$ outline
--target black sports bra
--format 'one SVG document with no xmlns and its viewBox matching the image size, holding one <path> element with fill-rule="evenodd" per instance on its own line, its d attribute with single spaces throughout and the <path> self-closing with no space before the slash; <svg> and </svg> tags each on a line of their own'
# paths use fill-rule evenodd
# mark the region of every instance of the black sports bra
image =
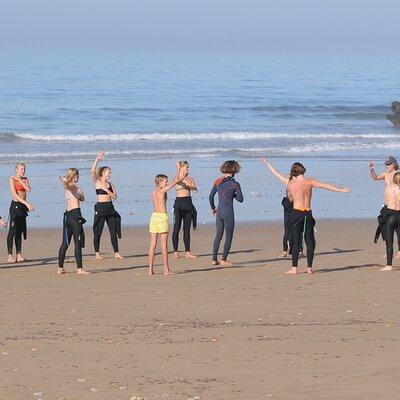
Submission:
<svg viewBox="0 0 400 400">
<path fill-rule="evenodd" d="M 101 189 L 96 189 L 96 194 L 99 195 L 108 195 L 108 194 L 105 190 Z M 108 189 L 109 191 L 113 193 L 113 188 L 111 184 L 110 185 Z"/>
</svg>

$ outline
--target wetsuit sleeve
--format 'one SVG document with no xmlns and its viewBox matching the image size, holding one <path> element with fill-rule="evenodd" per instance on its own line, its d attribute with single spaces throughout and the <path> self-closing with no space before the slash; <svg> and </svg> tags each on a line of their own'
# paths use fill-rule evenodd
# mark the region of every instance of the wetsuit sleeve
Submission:
<svg viewBox="0 0 400 400">
<path fill-rule="evenodd" d="M 214 203 L 215 194 L 217 193 L 217 189 L 216 185 L 214 185 L 210 193 L 209 198 L 209 202 L 212 210 L 215 210 L 215 201 Z"/>
<path fill-rule="evenodd" d="M 243 202 L 244 199 L 240 184 L 237 182 L 235 182 L 235 187 L 234 198 L 239 202 Z"/>
</svg>

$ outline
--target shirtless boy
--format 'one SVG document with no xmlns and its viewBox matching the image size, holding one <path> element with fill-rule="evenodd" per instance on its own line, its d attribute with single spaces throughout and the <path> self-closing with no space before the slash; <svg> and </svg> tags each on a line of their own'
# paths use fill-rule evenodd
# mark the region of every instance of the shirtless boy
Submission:
<svg viewBox="0 0 400 400">
<path fill-rule="evenodd" d="M 163 174 L 158 174 L 155 178 L 155 189 L 152 194 L 153 211 L 150 222 L 149 231 L 151 236 L 150 240 L 149 255 L 149 275 L 154 275 L 154 271 L 153 267 L 158 237 L 160 234 L 164 271 L 164 275 L 169 275 L 173 274 L 169 266 L 168 253 L 168 237 L 169 219 L 166 210 L 167 192 L 179 183 L 183 181 L 187 175 L 181 171 L 181 167 L 178 160 L 176 164 L 177 171 L 174 179 L 172 183 L 168 185 L 168 177 Z"/>
<path fill-rule="evenodd" d="M 303 239 L 307 247 L 307 273 L 314 274 L 312 267 L 316 242 L 314 235 L 314 231 L 315 221 L 312 214 L 311 205 L 312 192 L 313 188 L 318 188 L 337 192 L 348 193 L 349 188 L 341 188 L 331 184 L 321 182 L 314 178 L 306 178 L 304 175 L 307 169 L 300 163 L 297 162 L 292 165 L 289 178 L 287 178 L 274 168 L 275 174 L 279 180 L 286 184 L 289 199 L 293 204 L 293 210 L 290 220 L 290 228 L 292 232 L 293 245 L 292 252 L 292 268 L 285 273 L 291 274 L 298 274 L 298 262 L 301 244 Z M 265 157 L 260 160 L 265 164 L 269 165 L 273 168 L 271 164 Z"/>
<path fill-rule="evenodd" d="M 371 177 L 374 181 L 385 180 L 384 199 L 384 205 L 387 209 L 388 205 L 388 197 L 389 193 L 396 185 L 393 180 L 393 175 L 397 172 L 398 168 L 398 164 L 396 158 L 393 156 L 388 156 L 385 160 L 384 165 L 385 163 L 386 170 L 378 175 L 375 171 L 375 166 L 373 162 L 369 162 L 369 166 Z M 398 252 L 395 258 L 400 260 L 400 239 L 398 235 Z"/>
<path fill-rule="evenodd" d="M 393 246 L 394 232 L 398 233 L 400 226 L 400 172 L 395 172 L 393 176 L 393 185 L 389 185 L 389 189 L 385 190 L 385 195 L 386 205 L 385 216 L 383 225 L 382 230 L 382 234 L 385 239 L 386 247 L 386 266 L 380 270 L 383 271 L 392 271 L 393 250 Z"/>
</svg>

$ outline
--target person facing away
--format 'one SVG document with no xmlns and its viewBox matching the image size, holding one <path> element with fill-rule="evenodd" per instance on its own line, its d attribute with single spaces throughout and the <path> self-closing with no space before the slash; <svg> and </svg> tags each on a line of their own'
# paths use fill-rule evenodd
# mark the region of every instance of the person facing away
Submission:
<svg viewBox="0 0 400 400">
<path fill-rule="evenodd" d="M 216 215 L 216 234 L 213 246 L 212 264 L 216 265 L 231 266 L 232 264 L 227 260 L 232 243 L 235 224 L 233 201 L 234 199 L 240 203 L 244 200 L 240 185 L 233 177 L 242 169 L 237 161 L 233 160 L 228 160 L 221 165 L 220 170 L 223 175 L 215 181 L 209 196 L 209 201 L 213 215 Z M 220 244 L 225 230 L 226 234 L 224 247 L 221 261 L 218 261 L 218 253 Z M 216 207 L 214 199 L 217 192 L 218 194 L 218 207 Z"/>
<path fill-rule="evenodd" d="M 185 179 L 187 173 L 182 173 L 179 161 L 176 161 L 176 167 L 177 171 L 174 179 L 172 183 L 168 185 L 168 179 L 167 175 L 159 174 L 155 177 L 155 188 L 152 194 L 153 213 L 150 220 L 149 229 L 150 236 L 149 257 L 149 275 L 154 275 L 154 270 L 153 268 L 158 236 L 160 236 L 164 269 L 164 275 L 172 275 L 173 273 L 169 266 L 168 251 L 168 242 L 169 220 L 166 209 L 167 197 L 167 192 Z"/>
<path fill-rule="evenodd" d="M 277 170 L 272 165 L 266 158 L 261 158 L 262 162 L 270 166 L 269 168 L 278 179 L 286 185 L 289 199 L 293 204 L 293 211 L 291 215 L 290 226 L 293 241 L 292 258 L 292 268 L 285 273 L 298 274 L 298 262 L 301 244 L 304 239 L 307 247 L 307 273 L 314 273 L 312 268 L 315 248 L 316 243 L 314 233 L 315 220 L 314 220 L 311 209 L 312 191 L 314 188 L 318 188 L 337 192 L 348 193 L 349 189 L 347 187 L 341 188 L 331 184 L 321 182 L 314 178 L 307 178 L 304 176 L 306 169 L 301 163 L 296 162 L 292 165 L 289 177 L 288 179 Z"/>
</svg>

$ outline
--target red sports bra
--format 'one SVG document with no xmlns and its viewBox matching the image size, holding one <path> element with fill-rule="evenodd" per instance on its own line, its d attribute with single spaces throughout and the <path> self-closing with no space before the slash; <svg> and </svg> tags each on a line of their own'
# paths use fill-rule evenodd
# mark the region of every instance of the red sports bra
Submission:
<svg viewBox="0 0 400 400">
<path fill-rule="evenodd" d="M 20 182 L 16 181 L 14 183 L 16 191 L 21 192 L 26 192 L 26 190 L 23 185 Z"/>
</svg>

